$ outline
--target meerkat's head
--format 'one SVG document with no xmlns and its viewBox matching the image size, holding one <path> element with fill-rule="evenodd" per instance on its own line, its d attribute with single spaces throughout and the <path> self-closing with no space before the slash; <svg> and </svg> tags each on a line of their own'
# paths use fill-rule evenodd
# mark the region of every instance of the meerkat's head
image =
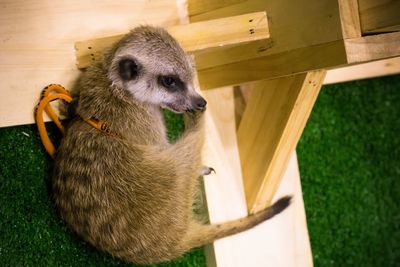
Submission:
<svg viewBox="0 0 400 267">
<path fill-rule="evenodd" d="M 114 47 L 104 61 L 108 66 L 108 75 L 113 84 L 118 87 L 128 91 L 133 98 L 137 101 L 154 105 L 165 108 L 177 113 L 199 110 L 204 110 L 207 103 L 196 91 L 193 83 L 194 73 L 194 69 L 191 58 L 186 54 L 174 38 L 163 29 L 147 26 L 141 26 L 133 30 Z"/>
</svg>

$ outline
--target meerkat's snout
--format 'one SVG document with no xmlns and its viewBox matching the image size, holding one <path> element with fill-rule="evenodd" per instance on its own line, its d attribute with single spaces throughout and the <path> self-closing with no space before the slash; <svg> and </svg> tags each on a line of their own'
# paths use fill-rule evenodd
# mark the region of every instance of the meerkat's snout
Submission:
<svg viewBox="0 0 400 267">
<path fill-rule="evenodd" d="M 198 111 L 202 111 L 206 109 L 207 102 L 203 97 L 199 96 L 197 97 L 192 100 L 192 103 L 193 109 Z"/>
</svg>

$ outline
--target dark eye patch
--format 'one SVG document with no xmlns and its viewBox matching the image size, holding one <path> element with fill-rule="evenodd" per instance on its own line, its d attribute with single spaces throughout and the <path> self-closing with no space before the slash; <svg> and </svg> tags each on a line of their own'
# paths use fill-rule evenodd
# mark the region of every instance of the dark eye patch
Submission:
<svg viewBox="0 0 400 267">
<path fill-rule="evenodd" d="M 158 77 L 158 80 L 159 84 L 170 91 L 181 91 L 185 90 L 185 86 L 183 82 L 176 76 L 172 75 L 168 75 L 164 76 L 162 75 Z"/>
<path fill-rule="evenodd" d="M 139 68 L 135 61 L 131 59 L 122 59 L 119 63 L 118 68 L 119 74 L 122 79 L 126 81 L 135 79 L 138 75 Z"/>
</svg>

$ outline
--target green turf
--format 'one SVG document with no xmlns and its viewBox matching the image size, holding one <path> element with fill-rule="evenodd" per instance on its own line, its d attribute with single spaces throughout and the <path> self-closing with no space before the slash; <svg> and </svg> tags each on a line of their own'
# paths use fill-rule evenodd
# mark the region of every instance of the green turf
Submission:
<svg viewBox="0 0 400 267">
<path fill-rule="evenodd" d="M 0 266 L 72 266 L 77 267 L 98 266 L 133 266 L 98 251 L 86 244 L 73 234 L 59 219 L 49 197 L 48 183 L 53 161 L 48 157 L 43 149 L 34 124 L 0 129 Z M 158 265 L 164 267 L 191 266 L 205 266 L 205 261 L 202 249 L 194 249 L 183 257 L 172 262 Z M 166 113 L 169 131 L 168 137 L 172 140 L 176 139 L 184 128 L 182 118 L 170 113 Z M 57 132 L 54 125 L 46 124 L 53 138 L 57 139 Z"/>
<path fill-rule="evenodd" d="M 400 266 L 400 117 L 400 76 L 360 81 L 323 87 L 297 149 L 309 230 L 312 246 L 315 266 Z"/>
<path fill-rule="evenodd" d="M 400 211 L 399 207 L 400 191 L 400 76 L 383 78 L 328 86 L 323 88 L 298 146 L 298 153 L 309 229 L 316 266 L 399 266 L 400 258 Z M 58 218 L 49 196 L 47 183 L 53 162 L 45 155 L 34 126 L 28 125 L 0 129 L 0 266 L 132 266 L 93 249 L 70 232 Z M 206 266 L 202 249 L 195 249 L 182 258 L 160 266 Z M 171 139 L 175 139 L 183 129 L 181 118 L 167 114 Z M 56 132 L 53 126 L 51 132 Z"/>
</svg>

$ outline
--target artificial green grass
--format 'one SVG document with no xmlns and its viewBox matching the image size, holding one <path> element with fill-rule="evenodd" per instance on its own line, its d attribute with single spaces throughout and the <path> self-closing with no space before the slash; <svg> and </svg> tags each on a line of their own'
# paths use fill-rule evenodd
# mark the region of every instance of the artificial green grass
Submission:
<svg viewBox="0 0 400 267">
<path fill-rule="evenodd" d="M 101 266 L 134 266 L 119 260 L 99 251 L 82 241 L 69 230 L 58 217 L 55 209 L 49 196 L 48 183 L 52 167 L 52 160 L 48 157 L 41 144 L 35 125 L 20 126 L 0 129 L 0 266 L 72 266 L 76 267 Z M 155 265 L 161 267 L 194 266 L 205 266 L 205 259 L 202 249 L 194 249 L 181 258 L 172 262 Z M 166 117 L 168 121 L 168 135 L 171 141 L 176 139 L 183 130 L 183 118 L 167 112 Z M 57 139 L 58 135 L 54 125 L 48 123 L 47 127 L 52 135 L 53 139 Z"/>
<path fill-rule="evenodd" d="M 388 77 L 328 86 L 323 87 L 297 148 L 303 192 L 315 266 L 386 266 L 400 266 L 400 91 L 400 76 Z"/>
<path fill-rule="evenodd" d="M 389 77 L 336 85 L 324 86 L 318 99 L 297 149 L 315 266 L 399 266 L 400 258 L 399 200 L 400 194 L 400 76 Z M 27 125 L 0 129 L 0 266 L 133 266 L 98 251 L 81 241 L 60 221 L 49 197 L 47 181 L 51 172 L 52 162 L 45 153 L 38 138 L 35 126 Z M 180 259 L 159 266 L 206 266 L 202 249 L 195 249 Z M 175 140 L 183 128 L 181 118 L 167 114 L 170 138 Z M 57 140 L 56 130 L 50 124 L 51 131 Z"/>
</svg>

